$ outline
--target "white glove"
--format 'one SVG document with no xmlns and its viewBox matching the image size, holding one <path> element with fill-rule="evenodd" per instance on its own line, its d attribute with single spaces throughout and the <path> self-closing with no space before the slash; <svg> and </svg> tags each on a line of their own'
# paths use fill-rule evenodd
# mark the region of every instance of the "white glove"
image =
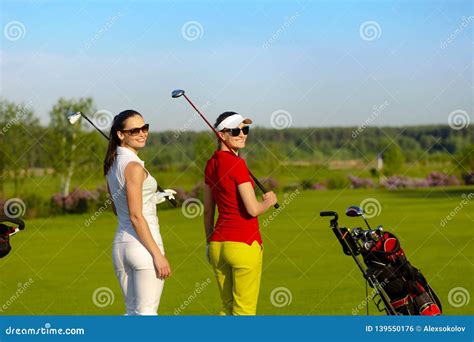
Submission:
<svg viewBox="0 0 474 342">
<path fill-rule="evenodd" d="M 209 247 L 209 243 L 207 243 L 206 248 L 206 256 L 207 260 L 209 263 L 210 264 L 211 264 L 210 253 Z"/>
<path fill-rule="evenodd" d="M 154 195 L 154 201 L 157 205 L 158 204 L 165 202 L 168 199 L 175 199 L 174 195 L 177 193 L 177 192 L 171 189 L 166 189 L 162 192 L 156 192 Z"/>
</svg>

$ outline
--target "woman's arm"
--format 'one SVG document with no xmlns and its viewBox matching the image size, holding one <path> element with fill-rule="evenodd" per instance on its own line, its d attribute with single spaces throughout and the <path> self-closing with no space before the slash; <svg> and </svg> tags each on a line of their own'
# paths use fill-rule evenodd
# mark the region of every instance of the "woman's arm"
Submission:
<svg viewBox="0 0 474 342">
<path fill-rule="evenodd" d="M 215 205 L 215 201 L 214 201 L 210 187 L 206 183 L 204 186 L 204 223 L 206 238 L 206 242 L 209 243 L 209 240 L 213 232 L 214 228 Z"/>
<path fill-rule="evenodd" d="M 117 216 L 117 213 L 116 208 L 113 201 L 113 196 L 112 196 L 108 182 L 107 183 L 107 187 L 109 195 L 109 199 L 110 199 L 112 207 L 112 209 L 115 215 Z"/>
<path fill-rule="evenodd" d="M 263 202 L 260 202 L 256 199 L 255 192 L 250 182 L 246 182 L 238 185 L 239 193 L 244 203 L 246 209 L 249 214 L 254 217 L 258 216 L 264 213 L 272 206 L 277 203 L 277 197 L 273 191 L 268 192 L 263 195 Z"/>
<path fill-rule="evenodd" d="M 141 242 L 150 253 L 152 255 L 157 274 L 161 278 L 165 278 L 169 276 L 171 272 L 168 262 L 157 245 L 151 233 L 147 222 L 143 215 L 142 206 L 143 206 L 142 189 L 144 181 L 147 175 L 142 166 L 136 162 L 130 162 L 125 169 L 125 175 L 127 202 L 131 222 Z"/>
</svg>

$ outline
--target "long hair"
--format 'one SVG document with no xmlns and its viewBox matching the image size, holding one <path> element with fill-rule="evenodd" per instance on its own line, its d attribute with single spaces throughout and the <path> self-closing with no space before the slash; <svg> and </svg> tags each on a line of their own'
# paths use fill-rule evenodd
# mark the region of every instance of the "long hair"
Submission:
<svg viewBox="0 0 474 342">
<path fill-rule="evenodd" d="M 216 127 L 224 120 L 229 117 L 233 115 L 237 114 L 239 113 L 229 111 L 227 112 L 225 112 L 219 115 L 214 125 L 214 128 L 218 128 Z M 222 143 L 220 139 L 218 139 L 217 143 L 219 150 L 221 147 L 221 145 Z"/>
<path fill-rule="evenodd" d="M 125 122 L 127 119 L 136 115 L 142 116 L 140 113 L 134 110 L 125 110 L 116 115 L 113 120 L 112 126 L 110 132 L 110 137 L 107 152 L 105 158 L 103 168 L 105 177 L 106 176 L 116 158 L 117 152 L 117 147 L 120 146 L 121 142 L 118 136 L 117 132 L 123 130 Z"/>
</svg>

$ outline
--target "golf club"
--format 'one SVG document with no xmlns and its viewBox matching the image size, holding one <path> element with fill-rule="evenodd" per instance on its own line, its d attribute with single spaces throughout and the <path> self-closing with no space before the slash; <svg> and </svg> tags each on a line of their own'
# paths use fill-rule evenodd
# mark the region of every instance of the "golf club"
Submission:
<svg viewBox="0 0 474 342">
<path fill-rule="evenodd" d="M 183 96 L 187 101 L 201 117 L 211 129 L 215 134 L 220 141 L 230 150 L 232 150 L 232 149 L 219 135 L 217 131 L 209 122 L 199 110 L 190 100 L 186 95 L 184 90 L 180 89 L 179 89 L 172 91 L 172 98 L 177 98 Z M 257 185 L 263 193 L 266 193 L 267 191 L 264 187 L 252 173 L 249 169 L 249 173 L 252 178 Z M 279 204 L 277 202 L 274 206 L 275 210 L 279 208 Z"/>
<path fill-rule="evenodd" d="M 368 222 L 365 217 L 365 213 L 363 209 L 359 207 L 355 206 L 351 206 L 346 209 L 346 216 L 351 217 L 362 217 L 366 224 L 369 229 L 371 229 L 371 228 Z"/>
<path fill-rule="evenodd" d="M 110 140 L 110 138 L 92 122 L 86 115 L 81 112 L 72 112 L 67 114 L 67 118 L 69 122 L 73 125 L 82 117 L 83 117 L 100 133 L 108 140 Z M 175 208 L 178 205 L 175 199 L 166 197 L 166 198 Z M 163 188 L 159 185 L 157 183 L 157 190 L 161 192 L 164 192 Z"/>
<path fill-rule="evenodd" d="M 357 265 L 366 280 L 376 292 L 385 306 L 385 310 L 388 315 L 397 315 L 397 313 L 391 302 L 389 297 L 382 285 L 378 280 L 375 275 L 368 275 L 367 270 L 357 256 L 361 253 L 357 242 L 349 230 L 345 227 L 340 227 L 338 223 L 338 214 L 334 211 L 323 211 L 319 213 L 321 217 L 333 217 L 330 221 L 330 227 L 331 229 L 342 246 L 344 254 L 351 256 Z M 345 215 L 352 217 L 361 216 L 356 214 L 355 209 L 362 210 L 359 208 L 354 206 L 354 216 L 347 215 L 347 211 L 353 207 L 348 208 Z M 379 311 L 382 311 L 377 303 L 374 301 Z M 367 292 L 367 286 L 366 289 L 366 298 L 369 298 Z M 369 313 L 368 304 L 367 307 L 367 316 Z"/>
</svg>

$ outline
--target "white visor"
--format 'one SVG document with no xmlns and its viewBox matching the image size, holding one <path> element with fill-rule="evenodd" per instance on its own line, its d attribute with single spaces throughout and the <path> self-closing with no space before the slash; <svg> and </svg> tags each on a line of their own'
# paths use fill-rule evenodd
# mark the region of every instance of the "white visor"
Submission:
<svg viewBox="0 0 474 342">
<path fill-rule="evenodd" d="M 216 128 L 217 131 L 221 131 L 224 129 L 229 129 L 238 128 L 241 123 L 247 124 L 251 124 L 252 120 L 248 118 L 245 118 L 239 114 L 235 114 L 228 117 L 221 122 Z"/>
</svg>

